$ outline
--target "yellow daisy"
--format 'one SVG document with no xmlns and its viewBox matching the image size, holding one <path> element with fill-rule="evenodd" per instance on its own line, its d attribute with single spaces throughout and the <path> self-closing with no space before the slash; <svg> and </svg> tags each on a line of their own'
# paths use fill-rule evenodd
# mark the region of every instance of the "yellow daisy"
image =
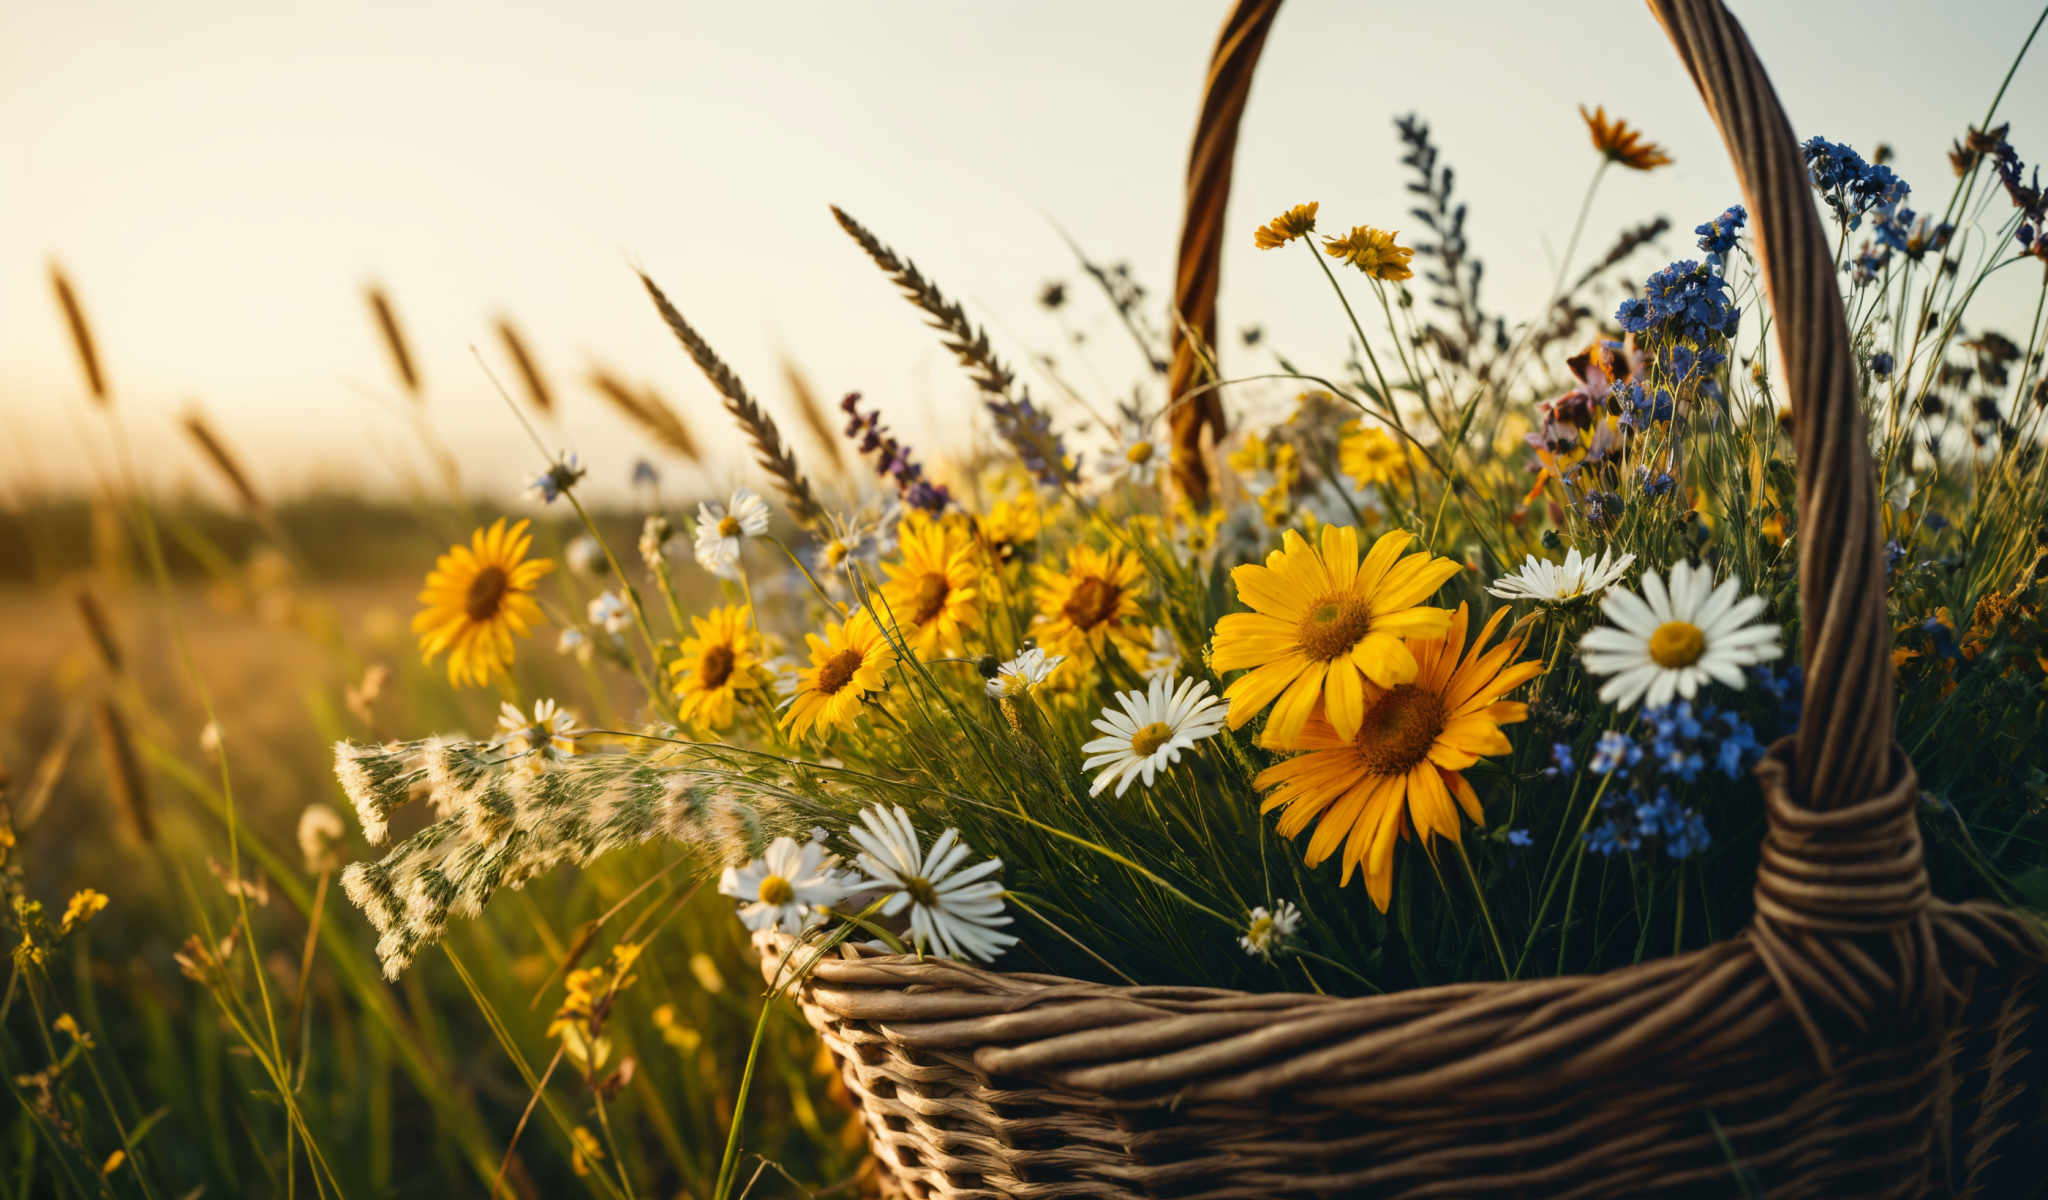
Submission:
<svg viewBox="0 0 2048 1200">
<path fill-rule="evenodd" d="M 714 730 L 727 728 L 733 721 L 738 692 L 758 690 L 764 683 L 758 635 L 752 626 L 750 605 L 716 607 L 704 617 L 691 617 L 694 636 L 682 640 L 677 657 L 670 665 L 671 685 L 679 701 L 679 714 L 684 721 L 694 721 Z"/>
<path fill-rule="evenodd" d="M 1254 232 L 1255 247 L 1262 249 L 1277 248 L 1314 230 L 1319 201 L 1291 207 Z"/>
<path fill-rule="evenodd" d="M 1645 140 L 1641 131 L 1631 128 L 1625 120 L 1616 117 L 1611 123 L 1604 113 L 1604 105 L 1589 113 L 1582 104 L 1579 110 L 1587 126 L 1593 145 L 1607 159 L 1638 171 L 1648 171 L 1673 161 L 1663 147 Z"/>
<path fill-rule="evenodd" d="M 1034 594 L 1037 610 L 1032 629 L 1040 649 L 1084 665 L 1102 660 L 1106 652 L 1117 653 L 1130 662 L 1142 662 L 1150 644 L 1150 632 L 1139 607 L 1146 594 L 1146 571 L 1139 557 L 1120 548 L 1098 550 L 1079 544 L 1070 551 L 1063 569 L 1042 565 L 1037 568 Z"/>
<path fill-rule="evenodd" d="M 1373 278 L 1384 281 L 1397 282 L 1411 278 L 1413 273 L 1409 265 L 1413 251 L 1396 243 L 1397 233 L 1361 225 L 1342 238 L 1325 238 L 1325 252 Z"/>
<path fill-rule="evenodd" d="M 963 625 L 973 625 L 977 614 L 977 574 L 973 540 L 960 525 L 914 514 L 903 521 L 899 535 L 901 561 L 884 567 L 887 578 L 882 589 L 886 606 L 882 611 L 893 619 L 903 640 L 922 658 L 961 650 Z"/>
<path fill-rule="evenodd" d="M 1411 467 L 1407 447 L 1397 438 L 1379 426 L 1366 426 L 1355 420 L 1345 424 L 1339 446 L 1340 467 L 1358 486 L 1394 485 L 1404 480 Z"/>
<path fill-rule="evenodd" d="M 1034 492 L 1027 490 L 996 503 L 980 521 L 981 533 L 997 560 L 1006 564 L 1011 562 L 1041 535 L 1043 516 Z"/>
<path fill-rule="evenodd" d="M 450 683 L 482 685 L 509 668 L 513 658 L 513 635 L 526 636 L 543 617 L 532 595 L 538 580 L 554 568 L 553 560 L 525 558 L 532 542 L 526 519 L 509 527 L 501 517 L 487 529 L 474 530 L 469 545 L 457 544 L 438 558 L 417 599 L 425 607 L 413 618 L 412 629 L 418 634 L 424 662 L 446 650 Z"/>
<path fill-rule="evenodd" d="M 1346 739 L 1357 733 L 1365 714 L 1364 685 L 1389 688 L 1415 680 L 1418 661 L 1402 639 L 1440 636 L 1451 619 L 1447 609 L 1419 606 L 1460 569 L 1454 561 L 1424 553 L 1402 555 L 1413 535 L 1398 530 L 1379 537 L 1361 564 L 1356 530 L 1349 526 L 1324 526 L 1317 547 L 1291 529 L 1263 564 L 1243 564 L 1231 572 L 1240 600 L 1255 611 L 1225 615 L 1216 625 L 1211 664 L 1217 672 L 1249 670 L 1226 689 L 1233 729 L 1272 704 L 1268 735 L 1284 745 L 1298 736 L 1320 698 L 1327 702 L 1330 723 Z"/>
<path fill-rule="evenodd" d="M 865 696 L 883 689 L 887 672 L 896 662 L 896 654 L 865 608 L 844 621 L 830 624 L 823 635 L 807 634 L 811 666 L 799 671 L 797 691 L 788 703 L 781 724 L 793 737 L 800 738 L 851 725 Z"/>
<path fill-rule="evenodd" d="M 1405 645 L 1419 664 L 1413 681 L 1388 689 L 1368 688 L 1363 721 L 1354 736 L 1341 736 L 1319 710 L 1286 748 L 1306 751 L 1262 771 L 1254 785 L 1268 791 L 1261 812 L 1282 809 L 1277 831 L 1290 838 L 1316 825 L 1303 857 L 1314 868 L 1342 848 L 1342 884 L 1361 868 L 1373 903 L 1384 913 L 1390 900 L 1395 842 L 1413 828 L 1421 831 L 1426 849 L 1435 836 L 1460 841 L 1459 807 L 1475 822 L 1484 821 L 1478 797 L 1461 773 L 1484 756 L 1507 753 L 1511 747 L 1500 726 L 1526 719 L 1526 704 L 1501 698 L 1542 671 L 1540 661 L 1511 662 L 1522 646 L 1516 638 L 1486 648 L 1507 610 L 1498 611 L 1466 649 L 1467 609 L 1460 605 L 1441 638 L 1410 638 Z"/>
</svg>

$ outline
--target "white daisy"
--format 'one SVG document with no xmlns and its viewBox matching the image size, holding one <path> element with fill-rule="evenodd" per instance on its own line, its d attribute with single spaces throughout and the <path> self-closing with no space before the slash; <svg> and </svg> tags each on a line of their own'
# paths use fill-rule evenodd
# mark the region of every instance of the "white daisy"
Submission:
<svg viewBox="0 0 2048 1200">
<path fill-rule="evenodd" d="M 1250 912 L 1246 932 L 1238 941 L 1247 954 L 1270 959 L 1292 936 L 1299 926 L 1302 914 L 1295 904 L 1287 900 L 1279 900 L 1270 912 L 1265 906 L 1254 907 Z"/>
<path fill-rule="evenodd" d="M 1611 676 L 1599 691 L 1599 699 L 1627 709 L 1641 702 L 1660 707 L 1679 695 L 1691 699 L 1709 678 L 1738 689 L 1744 685 L 1743 667 L 1776 659 L 1781 653 L 1778 626 L 1751 624 L 1766 608 L 1761 596 L 1742 597 L 1740 580 L 1731 578 L 1714 587 L 1711 570 L 1682 561 L 1671 569 L 1668 587 L 1654 570 L 1643 575 L 1643 596 L 1617 588 L 1601 601 L 1601 610 L 1612 624 L 1595 627 L 1580 641 L 1581 659 L 1589 674 Z"/>
<path fill-rule="evenodd" d="M 538 758 L 549 759 L 574 756 L 578 747 L 572 733 L 576 724 L 574 716 L 551 699 L 542 699 L 535 703 L 530 717 L 509 702 L 501 704 L 497 728 L 497 743 L 515 755 L 539 750 Z"/>
<path fill-rule="evenodd" d="M 881 889 L 888 893 L 879 913 L 893 917 L 908 907 L 910 938 L 920 954 L 930 947 L 947 956 L 992 961 L 1018 939 L 998 929 L 1013 920 L 1003 912 L 1003 884 L 993 877 L 1002 867 L 1001 859 L 991 858 L 961 870 L 961 864 L 972 852 L 953 827 L 943 831 L 926 855 L 905 809 L 875 806 L 860 813 L 860 825 L 850 828 L 849 835 L 861 850 L 855 864 L 868 876 L 857 886 Z"/>
<path fill-rule="evenodd" d="M 592 657 L 595 647 L 588 637 L 579 629 L 571 627 L 562 629 L 557 638 L 557 652 L 567 655 L 574 655 L 580 662 L 588 663 Z"/>
<path fill-rule="evenodd" d="M 772 928 L 788 934 L 797 934 L 825 918 L 824 910 L 839 903 L 847 894 L 851 881 L 837 869 L 838 861 L 817 839 L 800 844 L 785 835 L 772 842 L 761 857 L 740 868 L 726 867 L 720 877 L 719 892 L 740 901 L 738 915 L 748 929 L 757 931 Z"/>
<path fill-rule="evenodd" d="M 1150 486 L 1156 481 L 1159 469 L 1168 455 L 1159 443 L 1145 434 L 1142 429 L 1134 429 L 1122 439 L 1117 456 L 1106 461 L 1110 477 L 1120 477 L 1137 486 Z"/>
<path fill-rule="evenodd" d="M 699 504 L 694 548 L 696 560 L 704 569 L 721 578 L 736 580 L 742 542 L 746 537 L 758 536 L 768 531 L 771 513 L 767 503 L 749 489 L 741 488 L 733 492 L 727 504 L 722 506 L 711 502 Z"/>
<path fill-rule="evenodd" d="M 987 681 L 987 693 L 993 697 L 1012 697 L 1035 692 L 1066 659 L 1063 655 L 1047 655 L 1041 648 L 1031 647 L 1021 651 L 1014 657 L 998 666 L 996 675 Z"/>
<path fill-rule="evenodd" d="M 602 547 L 593 536 L 586 533 L 575 537 L 566 544 L 563 552 L 566 563 L 575 572 L 591 575 L 603 575 L 610 569 Z"/>
<path fill-rule="evenodd" d="M 1532 600 L 1543 606 L 1559 606 L 1595 597 L 1620 580 L 1635 559 L 1632 552 L 1614 560 L 1610 551 L 1591 558 L 1583 557 L 1578 549 L 1572 548 L 1561 565 L 1528 555 L 1520 569 L 1497 579 L 1487 590 L 1492 595 L 1509 600 Z"/>
<path fill-rule="evenodd" d="M 622 634 L 631 623 L 631 612 L 625 601 L 618 593 L 608 590 L 591 600 L 587 605 L 586 614 L 588 622 L 612 634 Z"/>
<path fill-rule="evenodd" d="M 1171 673 L 1152 678 L 1147 691 L 1119 693 L 1115 699 L 1121 710 L 1107 709 L 1092 724 L 1105 735 L 1083 745 L 1085 771 L 1101 769 L 1089 791 L 1094 796 L 1115 782 L 1117 796 L 1123 795 L 1134 778 L 1140 778 L 1148 788 L 1162 769 L 1178 761 L 1182 750 L 1218 732 L 1224 725 L 1228 708 L 1220 698 L 1210 695 L 1208 682 L 1185 678 L 1175 687 Z"/>
</svg>

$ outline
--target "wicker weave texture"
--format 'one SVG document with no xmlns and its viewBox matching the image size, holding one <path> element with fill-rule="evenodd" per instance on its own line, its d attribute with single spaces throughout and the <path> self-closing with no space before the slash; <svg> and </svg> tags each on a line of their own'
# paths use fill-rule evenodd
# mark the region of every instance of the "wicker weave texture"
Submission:
<svg viewBox="0 0 2048 1200">
<path fill-rule="evenodd" d="M 1864 1196 L 2005 1195 L 2016 1178 L 2039 1186 L 2040 948 L 2031 924 L 1992 904 L 1952 905 L 1930 897 L 1916 818 L 1918 781 L 1891 737 L 1892 692 L 1871 468 L 1836 280 L 1791 128 L 1745 36 L 1718 0 L 1650 0 L 1724 136 L 1742 184 L 1775 317 L 1781 372 L 1796 409 L 1805 706 L 1799 735 L 1774 747 L 1758 771 L 1768 815 L 1751 927 L 1710 948 L 1601 975 L 1442 987 L 1360 999 L 1117 986 L 855 952 L 818 962 L 795 991 L 804 1013 L 837 1057 L 894 1194 L 923 1198 L 1066 1197 L 1228 1199 L 1311 1196 L 1678 1195 Z M 1219 39 L 1191 158 L 1178 299 L 1191 332 L 1213 335 L 1216 269 L 1237 119 L 1278 0 L 1240 0 Z M 1221 410 L 1188 403 L 1175 408 L 1177 478 L 1198 486 L 1200 430 L 1220 428 Z M 1176 345 L 1172 395 L 1184 397 L 1201 361 L 1184 337 Z M 789 943 L 764 934 L 763 969 L 772 976 Z"/>
</svg>

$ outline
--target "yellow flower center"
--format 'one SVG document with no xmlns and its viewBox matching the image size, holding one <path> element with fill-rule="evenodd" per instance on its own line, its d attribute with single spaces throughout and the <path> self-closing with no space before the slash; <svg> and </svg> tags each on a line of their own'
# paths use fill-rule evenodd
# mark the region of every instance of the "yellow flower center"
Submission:
<svg viewBox="0 0 2048 1200">
<path fill-rule="evenodd" d="M 1371 629 L 1370 607 L 1363 596 L 1347 590 L 1327 594 L 1311 607 L 1297 628 L 1298 646 L 1311 660 L 1330 661 L 1346 655 Z"/>
<path fill-rule="evenodd" d="M 758 892 L 759 901 L 772 905 L 787 905 L 794 897 L 794 889 L 787 879 L 779 875 L 769 874 L 762 879 Z"/>
<path fill-rule="evenodd" d="M 718 522 L 717 531 L 722 538 L 735 538 L 741 535 L 743 528 L 737 517 L 727 515 Z"/>
<path fill-rule="evenodd" d="M 1437 694 L 1411 685 L 1401 685 L 1384 692 L 1369 703 L 1354 745 L 1360 761 L 1369 773 L 1384 775 L 1403 774 L 1423 762 L 1445 724 L 1445 712 Z"/>
<path fill-rule="evenodd" d="M 1071 624 L 1083 631 L 1092 629 L 1110 618 L 1117 609 L 1122 591 L 1118 585 L 1100 577 L 1088 576 L 1074 583 L 1061 612 Z"/>
<path fill-rule="evenodd" d="M 1155 721 L 1140 728 L 1132 735 L 1130 743 L 1132 752 L 1136 757 L 1143 758 L 1151 756 L 1163 745 L 1170 740 L 1173 734 L 1171 727 L 1162 722 Z"/>
<path fill-rule="evenodd" d="M 910 617 L 913 624 L 921 626 L 930 622 L 942 612 L 951 590 L 951 584 L 946 575 L 935 572 L 927 572 L 918 578 L 913 591 L 913 603 Z"/>
<path fill-rule="evenodd" d="M 465 599 L 465 611 L 470 621 L 487 622 L 498 614 L 503 597 L 509 587 L 509 577 L 504 569 L 494 564 L 484 566 L 471 580 Z"/>
<path fill-rule="evenodd" d="M 937 891 L 930 881 L 922 877 L 913 877 L 903 882 L 904 890 L 916 905 L 933 909 L 938 903 Z"/>
<path fill-rule="evenodd" d="M 843 541 L 835 538 L 828 542 L 823 549 L 823 557 L 827 566 L 836 568 L 848 557 L 849 549 Z"/>
<path fill-rule="evenodd" d="M 1141 465 L 1147 462 L 1153 457 L 1154 448 L 1149 441 L 1142 441 L 1132 444 L 1124 453 L 1128 462 L 1134 465 Z"/>
<path fill-rule="evenodd" d="M 815 681 L 815 690 L 827 694 L 835 694 L 846 687 L 862 664 L 863 656 L 859 650 L 848 648 L 837 653 L 820 666 Z"/>
<path fill-rule="evenodd" d="M 731 676 L 736 660 L 735 651 L 731 645 L 722 643 L 710 647 L 703 652 L 698 669 L 698 680 L 701 687 L 708 690 L 722 687 Z"/>
<path fill-rule="evenodd" d="M 1651 659 L 1660 666 L 1669 669 L 1678 669 L 1690 666 L 1697 662 L 1705 650 L 1705 636 L 1697 626 L 1685 621 L 1670 621 L 1659 626 L 1649 639 L 1648 650 Z"/>
<path fill-rule="evenodd" d="M 1247 932 L 1247 939 L 1255 946 L 1263 946 L 1271 940 L 1273 925 L 1273 918 L 1269 916 L 1261 916 L 1252 921 Z"/>
</svg>

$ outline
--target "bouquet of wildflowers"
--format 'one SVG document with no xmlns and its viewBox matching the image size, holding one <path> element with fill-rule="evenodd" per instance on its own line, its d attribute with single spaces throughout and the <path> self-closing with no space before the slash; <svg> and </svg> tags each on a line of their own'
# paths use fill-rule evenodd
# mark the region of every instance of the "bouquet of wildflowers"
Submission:
<svg viewBox="0 0 2048 1200">
<path fill-rule="evenodd" d="M 843 400 L 844 455 L 873 469 L 834 506 L 737 375 L 650 279 L 649 299 L 752 441 L 777 501 L 743 488 L 693 514 L 649 512 L 635 555 L 590 534 L 566 552 L 608 569 L 560 646 L 641 685 L 645 719 L 626 729 L 588 728 L 555 702 L 507 703 L 495 735 L 337 747 L 337 771 L 373 844 L 411 802 L 427 810 L 413 833 L 343 877 L 394 976 L 456 916 L 477 914 L 499 888 L 651 838 L 685 846 L 750 928 L 770 936 L 1131 982 L 1350 992 L 1599 969 L 1710 942 L 1745 920 L 1763 814 L 1749 768 L 1798 721 L 1796 526 L 1790 441 L 1739 205 L 1697 224 L 1697 254 L 1645 273 L 1636 263 L 1669 222 L 1634 225 L 1575 278 L 1576 230 L 1545 309 L 1518 322 L 1485 310 L 1449 168 L 1423 122 L 1400 121 L 1421 238 L 1366 225 L 1325 233 L 1313 202 L 1283 212 L 1250 236 L 1342 307 L 1354 336 L 1341 371 L 1312 376 L 1264 335 L 1265 384 L 1219 377 L 1242 422 L 1216 453 L 1216 502 L 1201 508 L 1171 492 L 1164 403 L 1066 423 L 1033 400 L 978 327 L 909 261 L 843 212 L 837 218 L 967 367 L 995 442 L 966 464 L 923 460 L 858 393 Z M 1958 140 L 1950 197 L 1925 206 L 1883 160 L 1816 137 L 1805 145 L 1816 196 L 1840 231 L 1838 262 L 1883 489 L 1902 742 L 1921 764 L 1940 886 L 2043 903 L 2048 704 L 2048 507 L 2041 311 L 2014 337 L 1968 313 L 1978 283 L 1996 273 L 2048 267 L 2045 195 L 2000 126 Z M 441 558 L 421 593 L 420 648 L 460 686 L 507 678 L 519 640 L 544 620 L 530 527 L 499 520 Z M 1605 110 L 1586 114 L 1597 174 L 1656 170 L 1669 156 Z M 1163 361 L 1128 274 L 1089 265 L 1151 362 Z M 576 506 L 583 466 L 563 456 L 534 482 L 537 497 Z M 1616 278 L 1630 281 L 1618 306 L 1592 299 Z"/>
</svg>

